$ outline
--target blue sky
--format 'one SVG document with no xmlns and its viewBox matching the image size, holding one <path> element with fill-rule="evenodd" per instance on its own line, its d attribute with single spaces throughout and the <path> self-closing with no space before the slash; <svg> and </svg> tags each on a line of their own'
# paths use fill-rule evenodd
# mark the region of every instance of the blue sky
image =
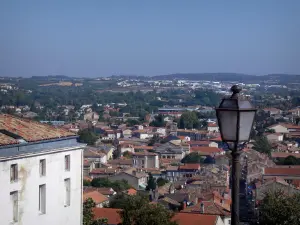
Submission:
<svg viewBox="0 0 300 225">
<path fill-rule="evenodd" d="M 65 74 L 63 75 L 84 77 L 107 76 L 119 74 L 154 75 L 174 73 L 215 72 L 232 72 L 252 74 L 283 73 L 300 74 L 300 0 L 294 0 L 283 1 L 277 0 L 256 0 L 248 1 L 228 0 L 189 0 L 185 1 L 167 0 L 117 0 L 91 0 L 83 1 L 69 0 L 27 1 L 4 0 L 0 2 L 0 76 L 24 76 Z"/>
</svg>

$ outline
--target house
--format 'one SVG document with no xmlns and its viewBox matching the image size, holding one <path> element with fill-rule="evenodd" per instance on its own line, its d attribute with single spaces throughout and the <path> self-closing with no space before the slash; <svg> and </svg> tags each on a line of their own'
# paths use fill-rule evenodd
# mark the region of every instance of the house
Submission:
<svg viewBox="0 0 300 225">
<path fill-rule="evenodd" d="M 281 178 L 285 180 L 291 179 L 294 180 L 300 180 L 300 168 L 292 168 L 291 166 L 287 167 L 284 166 L 280 167 L 272 167 L 264 168 L 262 176 L 263 179 L 276 178 L 276 177 Z"/>
<path fill-rule="evenodd" d="M 179 212 L 181 213 L 176 213 L 172 219 L 172 220 L 177 222 L 178 224 L 179 225 L 203 225 L 225 225 L 220 216 L 214 215 L 207 215 L 196 213 L 189 213 Z"/>
<path fill-rule="evenodd" d="M 92 170 L 91 170 L 89 174 L 89 175 L 92 179 L 97 178 L 106 178 L 115 174 L 119 171 L 118 170 L 114 168 L 96 168 Z"/>
<path fill-rule="evenodd" d="M 94 219 L 98 219 L 105 218 L 108 220 L 108 225 L 118 225 L 122 223 L 122 220 L 120 215 L 121 209 L 109 208 L 95 208 L 93 209 Z"/>
<path fill-rule="evenodd" d="M 200 164 L 183 164 L 185 165 L 175 166 L 168 166 L 165 171 L 165 178 L 169 180 L 170 181 L 177 181 L 181 179 L 182 178 L 187 178 L 191 177 L 197 173 L 200 169 Z"/>
<path fill-rule="evenodd" d="M 275 108 L 264 108 L 263 111 L 267 113 L 269 113 L 270 116 L 277 115 L 277 114 L 281 114 L 283 112 L 279 109 Z"/>
<path fill-rule="evenodd" d="M 205 156 L 209 156 L 224 155 L 225 153 L 225 151 L 219 148 L 215 147 L 191 147 L 190 152 L 196 152 L 201 155 Z"/>
<path fill-rule="evenodd" d="M 207 125 L 207 130 L 210 132 L 219 132 L 219 125 L 218 127 L 217 123 L 209 122 Z"/>
<path fill-rule="evenodd" d="M 161 145 L 154 148 L 155 153 L 159 154 L 160 159 L 161 158 L 172 159 L 179 159 L 181 160 L 185 155 L 189 153 L 189 144 L 183 143 L 168 142 L 166 143 Z"/>
<path fill-rule="evenodd" d="M 133 163 L 131 159 L 121 158 L 119 159 L 110 160 L 109 159 L 108 164 L 114 167 L 123 168 L 131 168 L 133 167 Z"/>
<path fill-rule="evenodd" d="M 84 186 L 83 189 L 83 193 L 91 192 L 93 191 L 97 191 L 108 198 L 113 196 L 117 194 L 113 189 L 108 187 L 108 188 L 105 187 L 99 188 L 88 186 Z"/>
<path fill-rule="evenodd" d="M 72 133 L 60 128 L 55 128 L 49 125 L 27 119 L 19 118 L 4 114 L 0 114 L 0 174 L 1 192 L 0 196 L 2 203 L 6 206 L 1 208 L 1 224 L 5 225 L 12 224 L 36 224 L 36 222 L 46 225 L 58 224 L 71 225 L 79 225 L 83 222 L 81 220 L 82 204 L 82 182 L 83 178 L 82 169 L 83 165 L 82 158 L 82 153 L 85 145 L 77 143 L 76 136 Z"/>
<path fill-rule="evenodd" d="M 38 116 L 38 114 L 34 112 L 28 111 L 24 113 L 23 112 L 22 117 L 27 118 L 34 118 Z"/>
<path fill-rule="evenodd" d="M 274 130 L 276 134 L 277 133 L 283 133 L 281 134 L 289 133 L 289 130 L 283 125 L 279 124 L 275 124 L 275 125 L 270 126 L 265 129 L 270 130 Z"/>
<path fill-rule="evenodd" d="M 90 147 L 86 147 L 86 149 L 84 151 L 84 158 L 90 160 L 97 162 L 106 163 L 107 163 L 107 155 L 100 150 L 96 148 L 92 147 L 88 146 Z"/>
<path fill-rule="evenodd" d="M 190 144 L 190 147 L 198 147 L 196 146 L 200 147 L 202 146 L 205 147 L 214 147 L 218 148 L 219 147 L 218 143 L 212 141 L 208 141 L 202 140 L 204 141 L 189 141 L 186 143 Z"/>
<path fill-rule="evenodd" d="M 133 132 L 133 136 L 134 136 L 140 139 L 147 139 L 153 137 L 153 133 L 152 133 L 147 130 L 137 130 Z"/>
<path fill-rule="evenodd" d="M 299 133 L 300 131 L 300 126 L 298 125 L 286 123 L 282 123 L 281 125 L 287 128 L 288 132 L 291 133 L 295 132 Z"/>
<path fill-rule="evenodd" d="M 102 208 L 107 205 L 109 204 L 109 202 L 108 198 L 99 192 L 97 191 L 90 191 L 92 192 L 87 192 L 83 194 L 83 201 L 85 201 L 90 198 L 95 202 L 96 206 L 96 207 L 101 208 Z"/>
<path fill-rule="evenodd" d="M 162 127 L 154 127 L 153 129 L 153 133 L 154 132 L 159 134 L 159 136 L 165 136 L 166 134 L 166 128 Z"/>
<path fill-rule="evenodd" d="M 148 175 L 146 173 L 135 171 L 137 170 L 130 170 L 129 168 L 129 170 L 121 172 L 112 176 L 108 177 L 108 179 L 112 181 L 121 180 L 127 180 L 129 185 L 130 185 L 137 190 L 144 190 L 146 187 L 147 183 L 147 179 Z"/>
<path fill-rule="evenodd" d="M 206 130 L 191 130 L 181 129 L 177 129 L 177 135 L 180 136 L 187 136 L 191 138 L 191 140 L 203 140 L 208 138 L 209 136 L 209 132 Z"/>
<path fill-rule="evenodd" d="M 282 142 L 284 137 L 284 135 L 280 133 L 266 133 L 265 136 L 267 137 L 268 141 L 273 142 Z"/>
<path fill-rule="evenodd" d="M 118 145 L 118 149 L 120 150 L 122 154 L 125 152 L 129 152 L 133 153 L 134 152 L 134 148 L 133 145 L 126 143 L 122 143 Z"/>
<path fill-rule="evenodd" d="M 158 154 L 150 152 L 144 151 L 146 152 L 137 152 L 132 154 L 133 166 L 135 168 L 159 168 L 159 163 Z"/>
<path fill-rule="evenodd" d="M 132 136 L 132 130 L 128 129 L 124 129 L 122 132 L 122 137 L 125 138 L 131 138 Z"/>
<path fill-rule="evenodd" d="M 84 120 L 87 121 L 95 121 L 95 122 L 99 120 L 99 114 L 95 112 L 93 112 L 90 110 L 85 114 L 84 115 Z"/>
</svg>

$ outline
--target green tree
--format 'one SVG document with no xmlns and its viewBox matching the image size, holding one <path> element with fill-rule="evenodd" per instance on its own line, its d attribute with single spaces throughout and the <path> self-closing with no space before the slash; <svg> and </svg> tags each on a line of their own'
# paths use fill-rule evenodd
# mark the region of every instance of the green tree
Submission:
<svg viewBox="0 0 300 225">
<path fill-rule="evenodd" d="M 155 179 L 151 173 L 149 173 L 148 182 L 146 188 L 146 190 L 149 190 L 147 191 L 151 190 L 155 190 L 156 188 L 156 183 Z"/>
<path fill-rule="evenodd" d="M 113 159 L 117 159 L 121 157 L 121 149 L 119 145 L 113 152 Z"/>
<path fill-rule="evenodd" d="M 265 136 L 259 136 L 261 137 L 257 137 L 254 143 L 253 148 L 255 150 L 261 153 L 262 153 L 266 154 L 270 156 L 271 154 L 272 148 L 269 142 Z"/>
<path fill-rule="evenodd" d="M 153 136 L 150 140 L 149 139 L 148 146 L 152 146 L 156 143 L 159 143 L 161 139 L 159 136 L 159 135 L 156 134 L 154 135 Z"/>
<path fill-rule="evenodd" d="M 116 191 L 117 192 L 123 191 L 128 189 L 132 187 L 128 184 L 128 181 L 123 179 L 123 180 L 110 181 L 109 179 L 105 178 L 94 178 L 91 182 L 91 186 L 96 187 L 109 187 Z"/>
<path fill-rule="evenodd" d="M 129 119 L 126 121 L 126 125 L 129 127 L 136 126 L 134 125 L 138 125 L 141 123 L 137 120 L 131 119 Z"/>
<path fill-rule="evenodd" d="M 198 128 L 200 124 L 199 120 L 198 119 L 197 114 L 194 112 L 189 111 L 185 112 L 181 115 L 179 123 L 179 128 L 183 129 L 187 128 L 186 129 Z"/>
<path fill-rule="evenodd" d="M 149 125 L 155 127 L 164 127 L 166 125 L 166 121 L 165 123 L 163 115 L 159 114 L 160 115 L 155 116 L 155 120 L 150 123 Z"/>
<path fill-rule="evenodd" d="M 83 202 L 83 225 L 107 225 L 108 220 L 106 218 L 102 218 L 94 219 L 93 207 L 94 209 L 96 206 L 95 202 L 90 198 L 89 198 Z"/>
<path fill-rule="evenodd" d="M 285 165 L 300 165 L 300 160 L 293 156 L 286 156 L 288 157 L 284 158 L 283 163 Z"/>
<path fill-rule="evenodd" d="M 260 224 L 269 225 L 300 225 L 300 195 L 296 194 L 291 196 L 286 195 L 283 191 L 278 191 L 276 192 L 267 192 L 266 195 L 262 201 L 259 206 L 259 214 L 260 212 L 259 221 Z"/>
<path fill-rule="evenodd" d="M 126 151 L 123 153 L 123 157 L 128 158 L 132 158 L 132 153 L 128 151 Z"/>
<path fill-rule="evenodd" d="M 163 178 L 159 177 L 156 182 L 157 182 L 158 187 L 164 186 L 165 184 L 169 182 L 169 181 Z"/>
<path fill-rule="evenodd" d="M 89 180 L 85 180 L 84 178 L 83 182 L 83 186 L 91 186 L 91 182 Z"/>
<path fill-rule="evenodd" d="M 84 130 L 78 132 L 79 136 L 79 142 L 86 143 L 89 145 L 94 145 L 94 144 L 97 140 L 98 138 L 96 134 L 88 129 L 84 129 Z"/>
<path fill-rule="evenodd" d="M 204 161 L 204 160 L 201 155 L 200 156 L 197 152 L 193 152 L 189 154 L 184 157 L 181 161 L 183 163 L 203 163 Z"/>
<path fill-rule="evenodd" d="M 110 208 L 112 206 L 123 209 L 120 214 L 122 221 L 122 225 L 149 225 L 147 224 L 156 225 L 177 225 L 177 223 L 170 220 L 174 217 L 172 212 L 167 210 L 166 208 L 159 204 L 149 204 L 149 200 L 147 196 L 138 195 L 132 196 L 123 195 L 119 195 L 116 201 L 116 197 L 112 200 L 112 204 L 110 204 Z"/>
</svg>

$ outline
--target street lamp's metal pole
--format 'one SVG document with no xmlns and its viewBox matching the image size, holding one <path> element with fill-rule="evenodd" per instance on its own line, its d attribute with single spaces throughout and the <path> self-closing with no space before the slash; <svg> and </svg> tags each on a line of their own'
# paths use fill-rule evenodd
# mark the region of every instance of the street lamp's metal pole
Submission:
<svg viewBox="0 0 300 225">
<path fill-rule="evenodd" d="M 239 219 L 239 202 L 240 182 L 240 163 L 239 161 L 240 157 L 240 153 L 238 150 L 238 144 L 236 141 L 234 144 L 234 147 L 231 154 L 232 156 L 232 201 L 231 220 L 231 224 L 234 225 L 239 225 L 240 220 Z"/>
</svg>

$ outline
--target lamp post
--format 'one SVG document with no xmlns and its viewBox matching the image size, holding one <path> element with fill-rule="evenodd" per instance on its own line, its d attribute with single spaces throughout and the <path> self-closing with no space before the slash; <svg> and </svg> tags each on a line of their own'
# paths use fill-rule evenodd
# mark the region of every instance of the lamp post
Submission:
<svg viewBox="0 0 300 225">
<path fill-rule="evenodd" d="M 241 88 L 237 85 L 231 86 L 232 96 L 223 98 L 218 108 L 216 108 L 216 115 L 218 120 L 218 124 L 220 129 L 221 137 L 223 142 L 227 143 L 228 147 L 231 151 L 232 159 L 232 198 L 231 221 L 231 225 L 239 225 L 239 202 L 240 180 L 240 173 L 241 175 L 239 158 L 241 151 L 238 150 L 239 144 L 249 141 L 251 130 L 253 126 L 254 118 L 256 110 L 251 104 L 248 100 L 239 95 Z"/>
</svg>

